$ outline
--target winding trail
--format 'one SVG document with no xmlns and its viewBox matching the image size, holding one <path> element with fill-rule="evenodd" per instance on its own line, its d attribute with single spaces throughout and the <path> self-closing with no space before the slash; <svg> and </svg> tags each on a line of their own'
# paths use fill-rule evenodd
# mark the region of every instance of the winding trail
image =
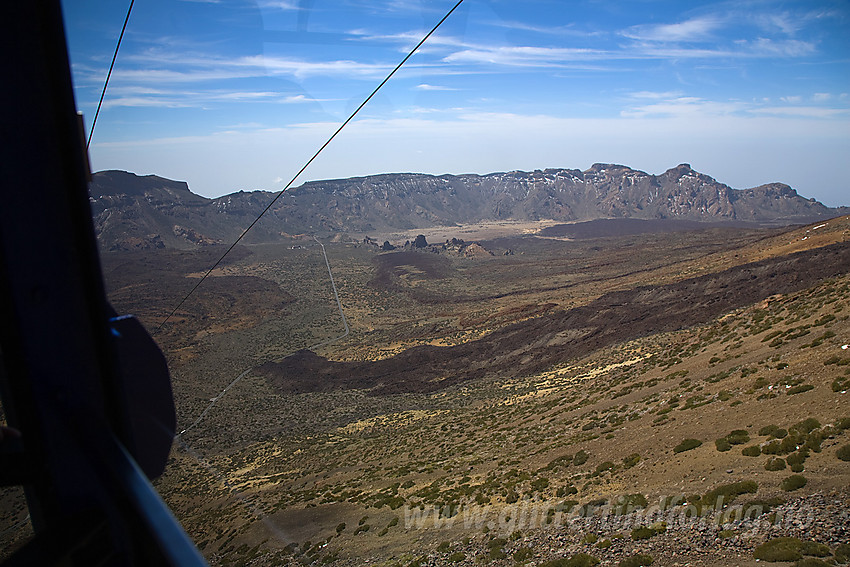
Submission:
<svg viewBox="0 0 850 567">
<path fill-rule="evenodd" d="M 347 322 L 332 272 L 325 246 L 314 236 L 314 240 L 318 243 L 321 248 L 328 272 L 335 299 L 337 304 L 344 328 L 344 332 L 337 336 L 322 342 L 307 347 L 308 350 L 313 350 L 336 342 L 346 337 L 350 334 L 350 328 Z M 250 373 L 252 369 L 248 369 L 240 374 L 222 390 L 220 394 L 210 399 L 210 402 L 193 423 L 176 434 L 175 438 L 180 441 L 181 436 L 196 427 L 203 419 L 212 408 L 229 390 Z"/>
</svg>

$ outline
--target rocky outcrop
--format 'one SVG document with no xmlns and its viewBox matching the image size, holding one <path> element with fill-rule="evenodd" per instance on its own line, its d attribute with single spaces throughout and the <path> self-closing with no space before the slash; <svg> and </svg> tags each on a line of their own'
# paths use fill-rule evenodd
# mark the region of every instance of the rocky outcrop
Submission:
<svg viewBox="0 0 850 567">
<path fill-rule="evenodd" d="M 801 223 L 846 214 L 846 208 L 832 209 L 812 199 L 803 198 L 787 185 L 776 182 L 738 191 L 683 163 L 657 176 L 621 165 L 595 164 L 587 170 L 553 169 L 472 175 L 389 174 L 306 183 L 281 197 L 246 237 L 247 242 L 275 241 L 287 234 L 365 233 L 504 219 L 575 221 L 614 218 L 716 222 L 730 221 L 775 224 Z M 234 239 L 270 204 L 275 195 L 264 191 L 238 192 L 211 200 L 192 193 L 186 183 L 153 176 L 136 176 L 126 172 L 108 171 L 95 174 L 91 187 L 91 204 L 99 241 L 109 249 L 128 237 L 141 238 L 156 234 L 167 247 L 187 248 Z"/>
</svg>

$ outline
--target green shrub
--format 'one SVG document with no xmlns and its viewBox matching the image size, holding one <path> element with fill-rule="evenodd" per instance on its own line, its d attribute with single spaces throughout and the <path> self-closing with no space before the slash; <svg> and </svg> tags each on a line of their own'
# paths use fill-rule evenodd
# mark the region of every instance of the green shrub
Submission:
<svg viewBox="0 0 850 567">
<path fill-rule="evenodd" d="M 638 453 L 633 453 L 623 459 L 623 465 L 626 469 L 630 468 L 634 466 L 639 462 L 641 458 Z"/>
<path fill-rule="evenodd" d="M 846 461 L 850 461 L 850 444 L 841 446 L 836 452 L 836 455 L 839 460 Z"/>
<path fill-rule="evenodd" d="M 696 439 L 690 438 L 686 438 L 676 446 L 673 450 L 674 453 L 678 453 L 694 449 L 702 445 L 702 441 Z"/>
<path fill-rule="evenodd" d="M 766 542 L 755 549 L 753 555 L 755 559 L 771 562 L 785 562 L 796 561 L 802 558 L 802 553 L 798 550 L 801 544 L 801 540 L 791 537 L 781 537 Z"/>
<path fill-rule="evenodd" d="M 783 439 L 788 435 L 788 431 L 784 428 L 780 428 L 775 431 L 775 432 L 771 434 L 771 436 L 777 439 Z"/>
<path fill-rule="evenodd" d="M 797 436 L 799 435 L 790 435 L 783 439 L 780 444 L 780 454 L 787 454 L 797 450 L 798 446 L 804 441 Z"/>
<path fill-rule="evenodd" d="M 793 431 L 805 434 L 809 433 L 813 430 L 821 427 L 820 423 L 816 418 L 810 417 L 796 424 L 790 428 L 792 432 Z"/>
<path fill-rule="evenodd" d="M 800 552 L 804 555 L 808 556 L 825 557 L 832 555 L 832 554 L 828 546 L 814 541 L 801 541 Z"/>
<path fill-rule="evenodd" d="M 744 504 L 745 514 L 747 510 L 751 510 L 755 507 L 759 507 L 760 509 L 759 515 L 767 513 L 776 507 L 785 503 L 784 499 L 780 497 L 772 497 L 774 498 L 760 499 L 755 499 Z"/>
<path fill-rule="evenodd" d="M 596 545 L 597 548 L 604 549 L 610 548 L 613 544 L 611 540 L 607 538 L 598 542 Z"/>
<path fill-rule="evenodd" d="M 461 551 L 456 551 L 449 556 L 447 560 L 450 563 L 456 563 L 464 560 L 466 557 L 465 553 Z"/>
<path fill-rule="evenodd" d="M 806 392 L 814 389 L 814 386 L 810 384 L 800 384 L 802 385 L 795 386 L 787 390 L 787 395 L 793 395 Z"/>
<path fill-rule="evenodd" d="M 487 546 L 490 548 L 502 547 L 507 544 L 507 540 L 504 538 L 494 538 L 487 543 Z"/>
<path fill-rule="evenodd" d="M 450 547 L 450 542 L 446 541 L 444 541 L 439 544 L 437 548 L 437 552 L 445 552 L 449 551 Z"/>
<path fill-rule="evenodd" d="M 715 445 L 717 450 L 721 452 L 725 452 L 731 450 L 732 446 L 729 441 L 725 438 L 720 438 L 715 440 Z"/>
<path fill-rule="evenodd" d="M 659 521 L 661 522 L 656 522 L 649 526 L 650 529 L 654 530 L 656 534 L 666 533 L 667 529 L 667 523 L 663 521 Z"/>
<path fill-rule="evenodd" d="M 596 543 L 598 539 L 597 535 L 593 533 L 587 533 L 582 537 L 581 542 L 581 543 L 590 544 Z"/>
<path fill-rule="evenodd" d="M 580 553 L 569 558 L 562 558 L 546 561 L 540 564 L 540 567 L 593 567 L 599 564 L 600 560 L 593 556 L 584 553 Z"/>
<path fill-rule="evenodd" d="M 347 525 L 343 522 L 337 525 L 336 530 L 337 534 L 338 534 L 345 530 L 346 526 Z"/>
<path fill-rule="evenodd" d="M 629 557 L 622 560 L 618 563 L 618 567 L 645 567 L 653 564 L 654 560 L 652 556 L 644 554 L 638 554 Z"/>
<path fill-rule="evenodd" d="M 778 431 L 779 427 L 775 425 L 766 425 L 758 430 L 758 434 L 762 436 L 774 436 L 774 432 Z"/>
<path fill-rule="evenodd" d="M 644 526 L 639 526 L 632 530 L 632 539 L 636 541 L 643 539 L 648 539 L 657 534 L 662 533 L 652 527 Z M 662 532 L 665 530 L 661 530 Z"/>
<path fill-rule="evenodd" d="M 728 442 L 733 445 L 738 445 L 743 444 L 749 442 L 750 438 L 748 432 L 745 430 L 739 430 L 741 429 L 730 432 L 726 437 Z"/>
<path fill-rule="evenodd" d="M 622 498 L 622 504 L 625 509 L 645 508 L 648 504 L 646 497 L 640 493 L 635 493 L 633 494 L 629 494 Z"/>
<path fill-rule="evenodd" d="M 786 468 L 786 463 L 784 459 L 780 458 L 771 458 L 766 462 L 764 466 L 765 470 L 770 471 L 777 471 L 782 470 Z"/>
<path fill-rule="evenodd" d="M 594 556 L 582 553 L 578 553 L 564 563 L 563 567 L 593 567 L 599 564 L 600 560 Z"/>
<path fill-rule="evenodd" d="M 519 549 L 513 553 L 513 557 L 514 561 L 518 563 L 523 562 L 532 557 L 534 553 L 532 549 L 528 547 L 524 547 Z"/>
<path fill-rule="evenodd" d="M 832 567 L 831 564 L 819 559 L 813 558 L 804 558 L 794 563 L 792 567 Z"/>
<path fill-rule="evenodd" d="M 573 459 L 573 465 L 578 466 L 585 464 L 589 458 L 589 454 L 583 450 L 579 450 L 575 455 Z"/>
<path fill-rule="evenodd" d="M 835 555 L 837 560 L 841 562 L 850 562 L 850 543 L 846 543 L 838 545 L 835 551 Z"/>
<path fill-rule="evenodd" d="M 807 479 L 801 475 L 796 474 L 788 477 L 783 480 L 780 486 L 783 490 L 788 492 L 797 490 L 803 487 L 807 484 Z"/>
<path fill-rule="evenodd" d="M 797 451 L 791 454 L 786 457 L 786 461 L 790 466 L 797 465 L 802 465 L 809 456 L 808 449 L 802 448 Z"/>
<path fill-rule="evenodd" d="M 746 493 L 756 493 L 758 489 L 758 484 L 754 481 L 741 481 L 719 486 L 701 497 L 701 504 L 705 506 L 715 506 L 719 497 L 723 496 L 723 504 L 727 505 L 734 501 L 739 496 Z"/>
<path fill-rule="evenodd" d="M 501 559 L 505 559 L 507 556 L 503 550 L 502 547 L 507 544 L 507 540 L 503 538 L 495 538 L 486 544 L 489 548 L 489 558 L 493 560 Z"/>
<path fill-rule="evenodd" d="M 760 456 L 761 450 L 758 445 L 752 445 L 743 448 L 741 452 L 743 456 L 754 457 Z"/>
</svg>

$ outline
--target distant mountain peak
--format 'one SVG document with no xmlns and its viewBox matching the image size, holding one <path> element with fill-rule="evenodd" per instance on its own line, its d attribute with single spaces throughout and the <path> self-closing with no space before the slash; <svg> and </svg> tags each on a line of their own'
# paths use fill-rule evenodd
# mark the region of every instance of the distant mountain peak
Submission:
<svg viewBox="0 0 850 567">
<path fill-rule="evenodd" d="M 107 195 L 117 195 L 121 194 L 138 196 L 159 191 L 165 191 L 179 194 L 187 197 L 192 196 L 199 198 L 203 198 L 191 192 L 188 185 L 185 181 L 175 181 L 155 175 L 137 175 L 133 173 L 121 170 L 105 170 L 95 174 L 89 188 L 91 197 L 99 197 Z"/>
<path fill-rule="evenodd" d="M 813 199 L 802 198 L 789 185 L 774 182 L 743 190 L 736 190 L 682 163 L 657 176 L 619 164 L 594 163 L 587 171 L 561 168 L 486 174 L 442 175 L 399 173 L 310 182 L 293 189 L 264 216 L 247 237 L 248 242 L 276 241 L 288 234 L 371 233 L 496 220 L 531 220 L 550 219 L 563 222 L 582 221 L 604 218 L 671 219 L 702 222 L 739 221 L 774 224 L 803 223 L 847 213 L 844 209 L 831 209 Z M 153 175 L 139 176 L 123 171 L 106 171 L 95 174 L 89 192 L 99 241 L 109 248 L 194 247 L 204 243 L 223 242 L 236 238 L 272 200 L 272 193 L 261 191 L 238 192 L 211 200 L 191 193 L 187 184 Z"/>
</svg>

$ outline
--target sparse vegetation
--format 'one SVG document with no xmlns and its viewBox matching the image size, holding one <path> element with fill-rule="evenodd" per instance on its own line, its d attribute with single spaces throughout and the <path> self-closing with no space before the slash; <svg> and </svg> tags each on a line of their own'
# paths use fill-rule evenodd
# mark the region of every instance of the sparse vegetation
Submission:
<svg viewBox="0 0 850 567">
<path fill-rule="evenodd" d="M 731 432 L 725 437 L 728 442 L 733 445 L 738 445 L 747 443 L 750 439 L 748 432 L 746 430 L 742 430 L 738 429 Z"/>
<path fill-rule="evenodd" d="M 618 563 L 618 567 L 646 567 L 651 565 L 654 563 L 654 559 L 652 556 L 645 554 L 636 554 L 638 555 L 633 555 L 622 560 Z"/>
<path fill-rule="evenodd" d="M 674 453 L 679 453 L 691 450 L 696 448 L 702 445 L 702 441 L 692 438 L 687 438 L 678 444 L 673 450 Z"/>
<path fill-rule="evenodd" d="M 497 528 L 477 526 L 463 546 L 447 542 L 437 560 L 447 564 L 454 553 L 465 564 L 511 564 L 520 550 L 533 549 L 535 554 L 518 560 L 553 566 L 582 565 L 580 556 L 553 558 L 552 552 L 537 547 L 538 528 L 521 527 L 529 539 L 492 538 L 514 522 L 524 520 L 519 510 L 557 500 L 563 503 L 544 516 L 552 526 L 581 501 L 587 510 L 610 503 L 613 515 L 648 506 L 646 494 L 658 494 L 659 478 L 684 479 L 682 487 L 699 514 L 709 506 L 733 504 L 719 516 L 735 518 L 736 504 L 782 515 L 774 501 L 755 500 L 761 482 L 764 496 L 777 492 L 783 477 L 806 469 L 810 487 L 826 491 L 836 483 L 821 474 L 823 463 L 840 468 L 850 419 L 839 420 L 843 398 L 828 385 L 849 380 L 842 357 L 824 366 L 839 342 L 823 335 L 829 329 L 845 337 L 847 306 L 821 328 L 812 323 L 837 307 L 817 290 L 790 291 L 764 308 L 744 307 L 697 326 L 577 354 L 562 345 L 492 378 L 485 375 L 446 386 L 432 381 L 433 391 L 386 394 L 370 388 L 286 395 L 282 405 L 272 383 L 257 377 L 221 400 L 221 409 L 257 417 L 256 427 L 235 430 L 232 441 L 211 429 L 185 437 L 220 470 L 246 470 L 241 479 L 259 510 L 281 516 L 343 504 L 349 526 L 329 518 L 303 552 L 299 543 L 289 560 L 335 563 L 337 550 L 355 549 L 389 565 L 422 564 L 440 540 L 415 543 L 389 510 L 413 511 L 461 526 L 466 505 L 509 511 L 512 516 Z M 462 286 L 453 274 L 429 281 L 411 267 L 396 266 L 415 286 L 415 296 L 399 288 L 392 293 L 367 285 L 376 272 L 370 255 L 358 281 L 339 288 L 346 313 L 352 308 L 352 328 L 370 339 L 357 344 L 331 345 L 315 353 L 318 362 L 365 364 L 420 345 L 459 345 L 477 338 L 482 328 L 498 337 L 508 324 L 540 317 L 546 301 L 565 309 L 586 304 L 587 290 L 574 273 L 555 273 L 555 265 L 597 259 L 573 252 L 586 244 L 575 242 L 567 255 L 538 268 L 519 252 L 510 259 L 526 270 L 539 269 L 560 289 L 530 294 L 516 281 L 488 282 L 484 262 L 448 265 L 468 279 Z M 250 548 L 236 547 L 258 535 L 257 527 L 234 512 L 203 504 L 189 514 L 177 480 L 189 476 L 181 471 L 160 481 L 169 504 L 188 517 L 187 530 L 208 540 L 204 553 L 220 555 L 222 564 L 243 564 Z M 218 395 L 216 380 L 229 384 L 233 377 L 220 370 L 236 364 L 213 352 L 207 366 L 211 384 L 190 395 L 179 420 L 193 419 L 206 405 L 197 399 Z M 654 541 L 627 542 L 633 523 L 620 534 L 593 532 L 584 545 L 612 565 L 611 548 L 625 555 Z M 622 281 L 624 289 L 640 278 L 676 278 L 681 262 L 672 268 L 652 266 Z M 213 479 L 201 484 L 197 494 L 209 502 L 226 502 L 228 490 Z M 768 462 L 785 462 L 784 472 L 742 476 Z M 202 480 L 209 475 L 175 451 L 177 464 Z M 175 383 L 177 389 L 207 384 L 191 376 Z M 498 303 L 476 304 L 477 294 L 502 295 Z M 744 536 L 745 527 L 716 532 L 719 538 Z M 310 346 L 309 333 L 321 328 L 318 315 L 299 345 Z M 226 335 L 205 337 L 217 348 L 233 338 Z M 662 544 L 654 554 L 656 564 L 669 564 Z M 729 562 L 729 541 L 714 550 Z M 514 294 L 529 305 L 512 313 Z M 566 343 L 582 332 L 571 328 L 562 335 Z M 844 306 L 850 289 L 834 292 Z M 342 265 L 345 274 L 362 269 L 351 263 Z M 808 394 L 783 396 L 808 385 Z M 711 476 L 701 468 L 713 456 Z M 639 526 L 652 535 L 662 526 Z M 258 350 L 280 348 L 258 341 Z M 271 266 L 273 254 L 257 252 Z M 338 258 L 363 251 L 339 250 Z M 676 512 L 693 509 L 676 501 Z M 674 451 L 688 439 L 695 446 Z M 645 436 L 656 435 L 659 442 L 645 443 Z M 740 482 L 716 486 L 723 478 Z M 581 532 L 568 543 L 580 545 Z M 694 558 L 682 552 L 682 565 Z M 620 269 L 612 262 L 599 270 Z M 467 283 L 482 278 L 480 289 Z M 281 421 L 292 426 L 280 434 Z M 269 360 L 287 354 L 276 350 Z"/>
<path fill-rule="evenodd" d="M 816 429 L 820 428 L 821 426 L 820 422 L 816 418 L 810 417 L 794 425 L 790 429 L 790 431 L 799 433 L 803 434 L 807 434 Z"/>
<path fill-rule="evenodd" d="M 753 554 L 755 559 L 771 562 L 788 562 L 798 560 L 802 558 L 802 554 L 799 549 L 802 543 L 798 538 L 783 537 L 781 538 L 776 538 L 762 544 L 755 549 Z"/>
<path fill-rule="evenodd" d="M 815 558 L 811 557 L 800 559 L 800 560 L 794 563 L 793 567 L 830 567 L 834 564 Z"/>
<path fill-rule="evenodd" d="M 804 487 L 807 483 L 807 479 L 801 475 L 796 474 L 790 476 L 786 478 L 782 481 L 781 486 L 782 490 L 788 492 L 797 490 Z"/>
<path fill-rule="evenodd" d="M 573 459 L 573 465 L 577 466 L 581 466 L 587 462 L 589 458 L 589 454 L 583 450 L 579 450 L 575 455 Z"/>
<path fill-rule="evenodd" d="M 631 531 L 631 538 L 636 541 L 650 538 L 658 534 L 666 532 L 666 524 L 662 522 L 650 526 L 638 526 Z"/>
<path fill-rule="evenodd" d="M 521 563 L 531 558 L 534 554 L 534 550 L 529 547 L 522 547 L 515 551 L 513 555 L 514 562 Z"/>
<path fill-rule="evenodd" d="M 701 501 L 702 505 L 716 507 L 722 503 L 723 506 L 731 504 L 738 496 L 748 493 L 756 493 L 758 489 L 758 484 L 754 481 L 741 481 L 719 486 L 702 496 Z"/>
<path fill-rule="evenodd" d="M 743 456 L 754 457 L 758 457 L 761 453 L 761 448 L 757 445 L 753 445 L 742 448 L 741 452 Z"/>
</svg>

